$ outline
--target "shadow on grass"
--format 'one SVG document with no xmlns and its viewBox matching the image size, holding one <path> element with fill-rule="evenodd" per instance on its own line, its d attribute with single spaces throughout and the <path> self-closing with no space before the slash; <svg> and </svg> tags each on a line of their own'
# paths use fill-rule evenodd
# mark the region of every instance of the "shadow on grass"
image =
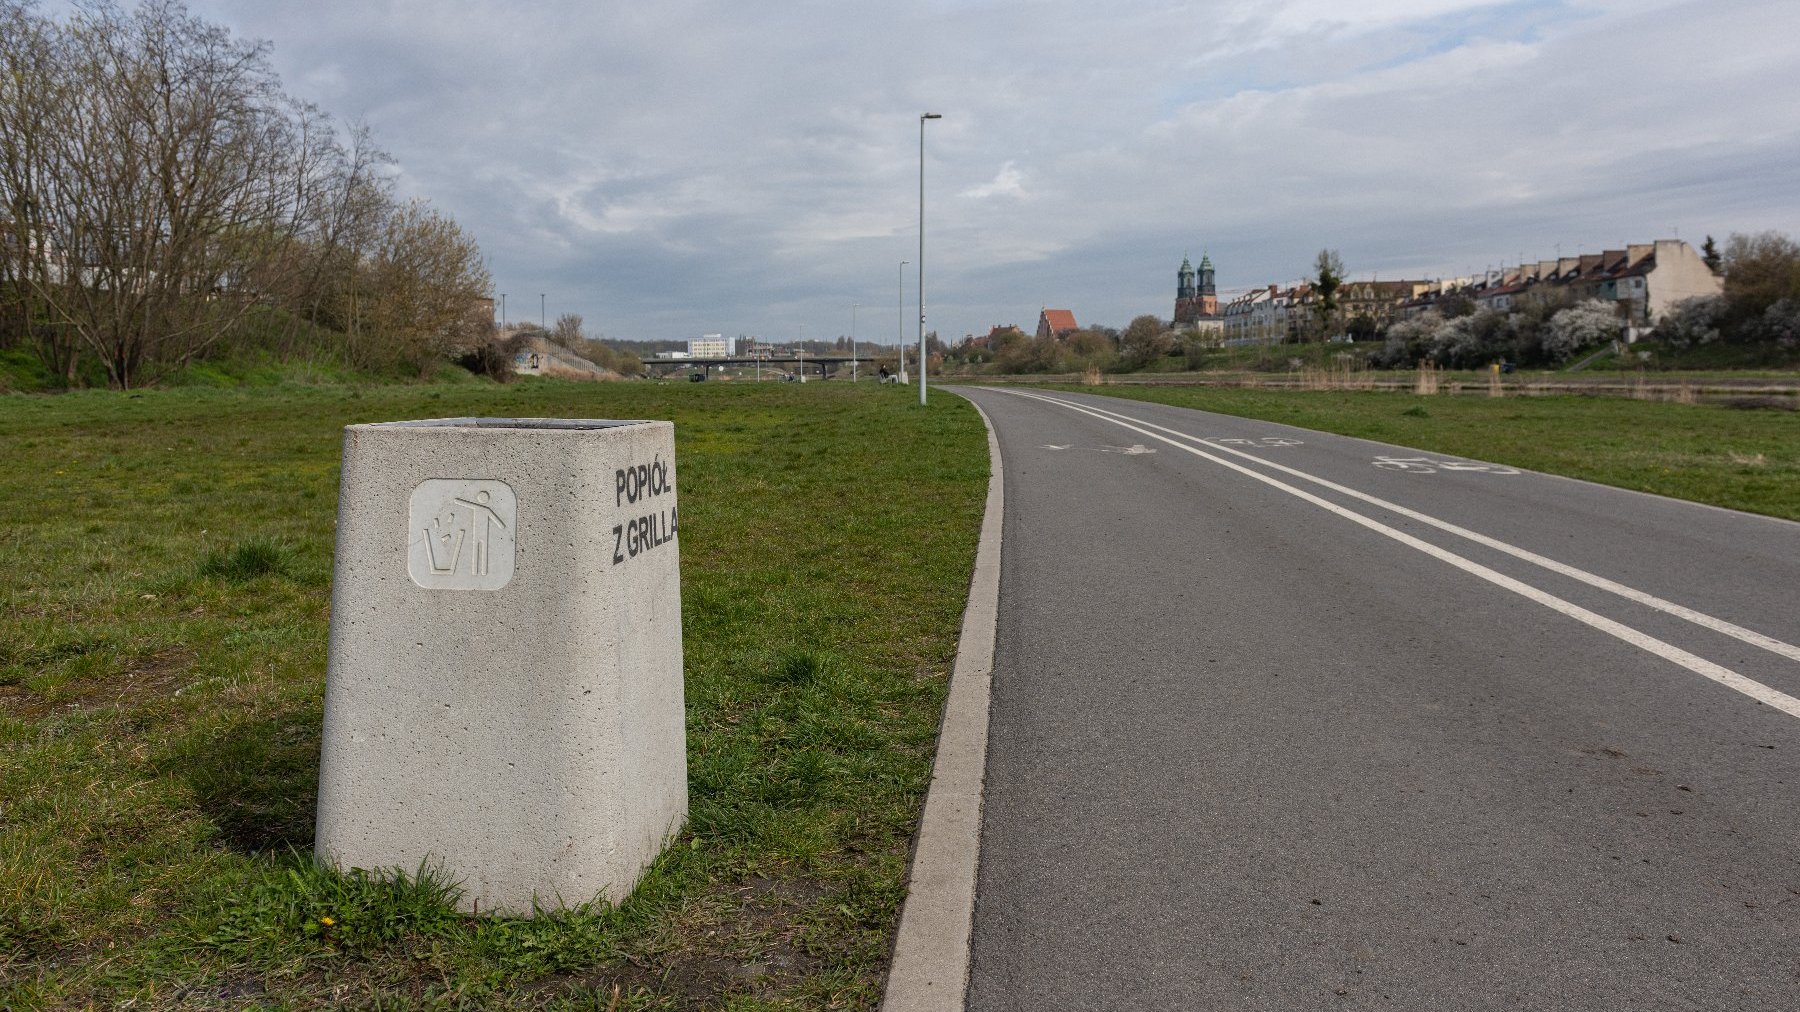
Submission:
<svg viewBox="0 0 1800 1012">
<path fill-rule="evenodd" d="M 320 710 L 316 705 L 288 709 L 271 716 L 243 718 L 199 727 L 177 746 L 167 764 L 170 772 L 186 780 L 200 809 L 217 828 L 222 840 L 232 849 L 249 854 L 271 850 L 310 847 L 314 831 L 321 725 Z"/>
</svg>

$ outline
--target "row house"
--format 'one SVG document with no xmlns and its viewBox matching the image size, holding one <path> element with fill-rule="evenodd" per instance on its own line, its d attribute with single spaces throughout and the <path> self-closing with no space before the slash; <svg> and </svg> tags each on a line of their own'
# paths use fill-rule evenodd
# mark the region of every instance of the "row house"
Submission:
<svg viewBox="0 0 1800 1012">
<path fill-rule="evenodd" d="M 1302 338 L 1318 298 L 1311 283 L 1299 283 L 1286 288 L 1275 285 L 1253 290 L 1228 302 L 1223 309 L 1224 343 L 1229 346 L 1279 342 Z M 1383 281 L 1345 281 L 1338 290 L 1339 320 L 1350 320 L 1362 315 L 1373 321 L 1377 328 L 1384 328 L 1402 313 L 1403 307 L 1427 294 L 1434 286 L 1433 282 L 1405 280 Z"/>
<path fill-rule="evenodd" d="M 1337 291 L 1341 319 L 1347 321 L 1363 316 L 1374 322 L 1377 329 L 1383 329 L 1399 315 L 1401 307 L 1424 293 L 1430 286 L 1430 282 L 1406 280 L 1381 281 L 1345 281 Z"/>
<path fill-rule="evenodd" d="M 1476 281 L 1470 277 L 1445 278 L 1422 283 L 1421 290 L 1410 299 L 1397 308 L 1396 314 L 1402 318 L 1413 316 L 1430 309 L 1436 308 L 1441 301 L 1452 296 L 1464 295 Z"/>
<path fill-rule="evenodd" d="M 1538 261 L 1493 272 L 1479 281 L 1470 280 L 1450 290 L 1460 290 L 1480 306 L 1502 312 L 1513 311 L 1529 301 L 1551 295 L 1600 300 L 1614 304 L 1626 325 L 1634 330 L 1653 326 L 1664 312 L 1687 298 L 1722 294 L 1723 280 L 1686 241 L 1656 240 L 1650 243 L 1630 244 L 1623 249 Z M 1423 311 L 1435 300 L 1431 292 L 1407 302 L 1407 313 Z"/>
<path fill-rule="evenodd" d="M 1223 309 L 1223 342 L 1227 347 L 1264 343 L 1277 343 L 1299 336 L 1306 305 L 1311 301 L 1312 286 L 1301 283 L 1285 288 L 1273 284 L 1261 289 L 1255 289 L 1229 301 Z"/>
<path fill-rule="evenodd" d="M 1250 343 L 1250 323 L 1254 305 L 1258 302 L 1270 298 L 1275 286 L 1264 289 L 1253 289 L 1226 302 L 1220 311 L 1224 322 L 1223 339 L 1225 345 L 1232 346 Z"/>
</svg>

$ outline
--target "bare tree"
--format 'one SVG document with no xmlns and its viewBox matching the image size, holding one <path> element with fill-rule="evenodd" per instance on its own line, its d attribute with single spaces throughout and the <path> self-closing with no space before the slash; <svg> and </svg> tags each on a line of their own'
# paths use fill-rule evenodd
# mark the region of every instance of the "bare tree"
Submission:
<svg viewBox="0 0 1800 1012">
<path fill-rule="evenodd" d="M 50 242 L 51 163 L 45 148 L 47 138 L 41 126 L 59 104 L 66 84 L 61 66 L 60 38 L 27 0 L 0 0 L 0 341 L 29 339 L 48 371 L 72 382 L 77 368 L 77 344 L 68 329 L 48 324 L 44 294 L 49 290 L 53 258 Z"/>
<path fill-rule="evenodd" d="M 584 340 L 583 327 L 583 319 L 579 314 L 563 313 L 558 319 L 549 338 L 557 344 L 570 349 L 579 349 Z"/>
<path fill-rule="evenodd" d="M 1734 234 L 1729 237 L 1722 260 L 1725 271 L 1724 294 L 1749 315 L 1759 314 L 1779 299 L 1800 299 L 1800 242 L 1778 231 L 1766 231 L 1756 234 Z"/>
<path fill-rule="evenodd" d="M 49 368 L 72 381 L 79 352 L 95 355 L 116 387 L 134 387 L 212 350 L 258 305 L 287 311 L 290 342 L 299 318 L 342 333 L 346 356 L 355 363 L 444 352 L 476 325 L 470 317 L 488 282 L 474 242 L 445 215 L 394 200 L 385 157 L 364 128 L 351 129 L 346 144 L 322 111 L 284 95 L 262 47 L 190 15 L 178 0 L 148 0 L 128 14 L 110 0 L 83 1 L 63 24 L 41 14 L 33 0 L 0 0 L 0 342 L 28 335 Z"/>
<path fill-rule="evenodd" d="M 45 252 L 55 270 L 43 272 L 38 291 L 55 322 L 64 325 L 102 361 L 114 386 L 129 387 L 140 381 L 147 365 L 181 365 L 212 344 L 249 304 L 256 259 L 276 247 L 270 233 L 281 228 L 281 161 L 288 148 L 288 122 L 277 107 L 281 97 L 263 48 L 234 41 L 226 31 L 193 18 L 173 0 L 157 0 L 126 16 L 108 2 L 83 6 L 61 37 L 58 101 L 39 128 L 45 176 Z"/>
<path fill-rule="evenodd" d="M 480 312 L 480 300 L 491 287 L 491 280 L 475 244 L 452 219 L 440 215 L 418 200 L 402 206 L 391 218 L 368 265 L 368 326 L 385 340 L 397 360 L 424 371 L 432 361 L 470 348 L 492 322 Z"/>
</svg>

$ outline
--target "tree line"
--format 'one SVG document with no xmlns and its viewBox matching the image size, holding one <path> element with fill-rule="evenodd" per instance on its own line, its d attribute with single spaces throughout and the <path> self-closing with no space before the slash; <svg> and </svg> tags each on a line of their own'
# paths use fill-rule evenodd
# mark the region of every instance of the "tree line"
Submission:
<svg viewBox="0 0 1800 1012">
<path fill-rule="evenodd" d="M 486 337 L 493 323 L 484 303 L 492 284 L 475 241 L 451 217 L 394 193 L 392 165 L 364 126 L 340 130 L 320 108 L 284 93 L 265 44 L 248 42 L 191 14 L 179 0 L 149 0 L 128 11 L 107 0 L 83 2 L 62 21 L 41 12 L 36 0 L 0 0 L 0 348 L 28 344 L 51 372 L 73 386 L 86 359 L 97 361 L 114 388 L 136 387 L 221 349 L 256 315 L 275 322 L 256 331 L 277 354 L 330 352 L 353 366 L 427 366 Z"/>
</svg>

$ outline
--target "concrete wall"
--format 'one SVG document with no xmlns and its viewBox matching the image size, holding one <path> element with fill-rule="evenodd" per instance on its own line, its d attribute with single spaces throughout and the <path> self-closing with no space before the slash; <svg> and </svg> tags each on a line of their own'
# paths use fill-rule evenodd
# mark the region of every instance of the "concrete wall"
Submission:
<svg viewBox="0 0 1800 1012">
<path fill-rule="evenodd" d="M 1705 263 L 1699 254 L 1683 240 L 1656 240 L 1654 247 L 1655 266 L 1646 274 L 1648 322 L 1653 323 L 1672 306 L 1688 298 L 1722 294 L 1723 282 Z"/>
</svg>

